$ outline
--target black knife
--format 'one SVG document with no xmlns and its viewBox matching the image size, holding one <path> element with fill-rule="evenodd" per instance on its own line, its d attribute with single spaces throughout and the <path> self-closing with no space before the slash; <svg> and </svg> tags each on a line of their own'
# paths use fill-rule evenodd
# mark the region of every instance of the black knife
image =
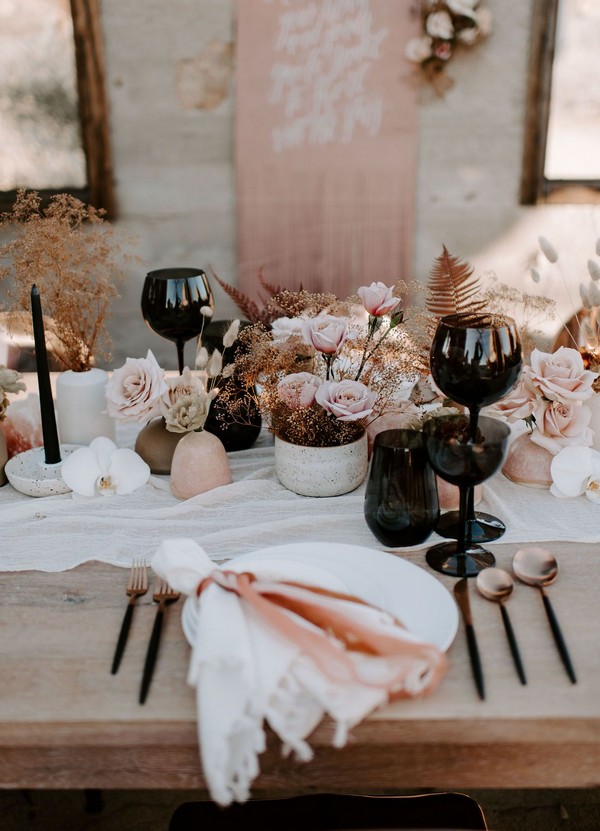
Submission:
<svg viewBox="0 0 600 831">
<path fill-rule="evenodd" d="M 483 673 L 474 629 L 472 619 L 468 589 L 468 578 L 463 578 L 454 585 L 454 593 L 463 617 L 465 625 L 469 655 L 474 679 L 480 699 L 485 700 L 485 694 Z"/>
</svg>

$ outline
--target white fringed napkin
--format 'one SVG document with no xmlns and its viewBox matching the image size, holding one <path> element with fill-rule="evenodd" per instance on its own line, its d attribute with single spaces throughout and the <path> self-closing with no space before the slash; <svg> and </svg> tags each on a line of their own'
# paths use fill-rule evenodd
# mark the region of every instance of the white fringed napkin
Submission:
<svg viewBox="0 0 600 831">
<path fill-rule="evenodd" d="M 351 596 L 292 582 L 268 580 L 215 567 L 202 548 L 189 538 L 164 541 L 152 560 L 152 569 L 185 595 L 199 595 L 198 619 L 187 681 L 196 687 L 199 741 L 203 770 L 212 799 L 222 805 L 249 799 L 251 783 L 259 773 L 258 754 L 265 750 L 265 720 L 283 742 L 283 753 L 294 752 L 298 759 L 309 762 L 313 753 L 306 739 L 326 714 L 336 722 L 334 746 L 343 747 L 349 730 L 378 706 L 394 698 L 426 694 L 436 686 L 444 672 L 446 660 L 438 648 L 412 635 L 391 615 Z"/>
</svg>

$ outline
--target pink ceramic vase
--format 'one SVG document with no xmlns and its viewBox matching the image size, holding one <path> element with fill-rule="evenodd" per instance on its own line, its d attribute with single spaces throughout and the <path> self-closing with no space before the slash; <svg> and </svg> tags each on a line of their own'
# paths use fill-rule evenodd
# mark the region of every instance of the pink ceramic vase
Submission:
<svg viewBox="0 0 600 831">
<path fill-rule="evenodd" d="M 178 443 L 174 452 L 171 467 L 171 489 L 174 495 L 181 499 L 187 499 L 220 486 L 232 483 L 231 472 L 227 453 L 221 441 L 214 435 L 206 431 L 193 431 L 186 434 Z"/>
<path fill-rule="evenodd" d="M 502 468 L 503 474 L 514 483 L 536 488 L 549 488 L 552 483 L 550 468 L 553 456 L 548 450 L 531 441 L 530 433 L 524 433 L 516 438 L 511 445 L 505 462 Z"/>
</svg>

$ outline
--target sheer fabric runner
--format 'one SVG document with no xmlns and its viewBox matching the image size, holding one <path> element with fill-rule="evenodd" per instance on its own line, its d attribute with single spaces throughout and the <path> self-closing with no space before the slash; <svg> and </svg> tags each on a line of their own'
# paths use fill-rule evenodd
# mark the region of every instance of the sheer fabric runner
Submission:
<svg viewBox="0 0 600 831">
<path fill-rule="evenodd" d="M 281 487 L 275 474 L 272 438 L 265 432 L 253 449 L 230 454 L 233 483 L 182 502 L 171 495 L 168 477 L 153 477 L 142 489 L 127 497 L 98 497 L 88 501 L 76 500 L 69 494 L 38 499 L 21 496 L 8 485 L 0 489 L 0 520 L 3 530 L 0 554 L 0 571 L 29 570 L 61 571 L 93 559 L 128 567 L 135 556 L 152 557 L 162 540 L 179 537 L 192 537 L 217 561 L 272 545 L 310 540 L 343 542 L 382 550 L 364 521 L 364 485 L 344 496 L 320 499 L 301 497 Z M 600 542 L 599 508 L 584 497 L 559 501 L 547 491 L 518 486 L 499 473 L 484 485 L 484 498 L 478 509 L 493 513 L 506 521 L 507 531 L 501 541 L 509 543 L 532 543 L 552 540 Z M 118 444 L 133 446 L 136 428 L 119 426 Z M 427 542 L 414 550 L 424 550 L 440 538 L 433 534 Z"/>
</svg>

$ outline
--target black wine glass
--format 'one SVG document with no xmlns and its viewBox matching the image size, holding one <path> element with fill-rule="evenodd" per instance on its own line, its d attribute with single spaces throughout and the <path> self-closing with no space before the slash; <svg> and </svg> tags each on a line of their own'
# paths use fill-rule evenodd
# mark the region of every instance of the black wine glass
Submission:
<svg viewBox="0 0 600 831">
<path fill-rule="evenodd" d="M 383 544 L 390 547 L 402 547 L 416 545 L 424 541 L 431 533 L 440 511 L 434 472 L 428 461 L 424 435 L 421 431 L 393 429 L 380 432 L 375 438 L 371 463 L 365 494 L 364 512 L 367 524 L 377 539 Z"/>
<path fill-rule="evenodd" d="M 176 343 L 177 349 L 179 374 L 183 372 L 185 342 L 196 337 L 201 333 L 207 316 L 202 311 L 203 307 L 214 311 L 214 299 L 204 270 L 193 268 L 165 268 L 148 272 L 143 287 L 141 304 L 143 317 L 150 328 L 159 335 Z"/>
<path fill-rule="evenodd" d="M 433 341 L 430 356 L 430 366 L 433 379 L 438 387 L 447 397 L 469 409 L 471 429 L 475 436 L 480 409 L 499 400 L 513 388 L 519 377 L 522 362 L 521 347 L 516 324 L 511 318 L 499 315 L 466 313 L 446 316 L 440 320 Z M 471 538 L 475 543 L 495 540 L 505 532 L 505 525 L 500 519 L 490 514 L 475 511 L 473 489 L 468 490 L 468 518 L 471 525 Z M 441 516 L 436 526 L 436 532 L 442 536 L 456 538 L 459 519 L 458 511 L 450 511 Z"/>
<path fill-rule="evenodd" d="M 468 520 L 468 493 L 478 484 L 484 481 L 499 469 L 504 459 L 510 429 L 505 423 L 489 417 L 479 417 L 474 436 L 472 421 L 467 415 L 450 415 L 430 419 L 424 427 L 428 457 L 435 472 L 443 479 L 459 487 L 460 495 L 460 506 L 457 538 L 455 542 L 441 543 L 428 550 L 426 556 L 427 563 L 435 570 L 448 575 L 460 577 L 472 577 L 483 569 L 495 565 L 493 554 L 471 540 L 470 533 L 471 524 Z"/>
</svg>

